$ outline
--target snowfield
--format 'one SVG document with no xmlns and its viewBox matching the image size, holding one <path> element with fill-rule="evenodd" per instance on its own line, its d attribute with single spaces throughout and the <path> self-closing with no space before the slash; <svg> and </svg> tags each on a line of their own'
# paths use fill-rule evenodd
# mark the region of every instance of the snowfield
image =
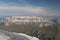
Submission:
<svg viewBox="0 0 60 40">
<path fill-rule="evenodd" d="M 21 33 L 9 32 L 0 30 L 0 40 L 40 40 L 38 38 L 26 35 L 26 34 Z"/>
</svg>

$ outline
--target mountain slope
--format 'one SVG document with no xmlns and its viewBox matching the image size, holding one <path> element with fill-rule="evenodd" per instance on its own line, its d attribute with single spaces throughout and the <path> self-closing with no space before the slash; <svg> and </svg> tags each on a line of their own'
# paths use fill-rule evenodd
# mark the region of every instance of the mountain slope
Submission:
<svg viewBox="0 0 60 40">
<path fill-rule="evenodd" d="M 4 31 L 0 30 L 0 40 L 40 40 L 38 38 L 29 36 L 25 34 L 21 33 L 17 33 Z"/>
</svg>

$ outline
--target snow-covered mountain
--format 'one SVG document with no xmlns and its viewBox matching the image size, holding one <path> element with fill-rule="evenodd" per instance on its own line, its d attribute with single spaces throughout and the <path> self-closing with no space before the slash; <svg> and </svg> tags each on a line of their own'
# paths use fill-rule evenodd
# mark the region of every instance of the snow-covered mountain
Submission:
<svg viewBox="0 0 60 40">
<path fill-rule="evenodd" d="M 15 16 L 11 17 L 8 17 L 2 20 L 7 23 L 11 22 L 10 23 L 12 22 L 13 23 L 24 23 L 35 22 L 35 23 L 38 22 L 52 22 L 56 20 L 51 18 L 46 18 L 33 16 Z"/>
<path fill-rule="evenodd" d="M 51 18 L 38 17 L 34 16 L 13 16 L 11 17 L 7 17 L 1 20 L 0 22 L 2 22 L 6 24 L 4 25 L 8 25 L 12 23 L 15 24 L 20 24 L 24 23 L 22 24 L 33 23 L 33 22 L 36 23 L 40 23 L 39 27 L 40 26 L 43 26 L 45 23 L 46 26 L 54 24 L 57 24 L 58 23 L 57 19 Z M 60 22 L 59 21 L 59 23 L 60 23 Z"/>
<path fill-rule="evenodd" d="M 0 30 L 0 40 L 40 40 L 38 38 L 26 35 L 27 34 L 19 33 L 9 32 Z"/>
</svg>

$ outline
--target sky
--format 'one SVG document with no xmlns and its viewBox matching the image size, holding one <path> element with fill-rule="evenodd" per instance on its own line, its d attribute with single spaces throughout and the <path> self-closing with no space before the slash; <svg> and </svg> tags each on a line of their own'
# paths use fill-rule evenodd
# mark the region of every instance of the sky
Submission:
<svg viewBox="0 0 60 40">
<path fill-rule="evenodd" d="M 60 0 L 0 0 L 0 16 L 55 16 L 60 17 Z"/>
</svg>

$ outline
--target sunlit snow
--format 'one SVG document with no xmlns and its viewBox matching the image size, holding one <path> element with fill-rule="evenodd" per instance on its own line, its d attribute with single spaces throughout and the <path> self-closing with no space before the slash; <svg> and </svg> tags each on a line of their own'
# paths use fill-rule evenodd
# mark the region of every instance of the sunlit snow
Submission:
<svg viewBox="0 0 60 40">
<path fill-rule="evenodd" d="M 26 35 L 27 34 L 19 33 L 10 32 L 2 31 L 0 29 L 0 40 L 40 40 L 38 38 Z"/>
</svg>

